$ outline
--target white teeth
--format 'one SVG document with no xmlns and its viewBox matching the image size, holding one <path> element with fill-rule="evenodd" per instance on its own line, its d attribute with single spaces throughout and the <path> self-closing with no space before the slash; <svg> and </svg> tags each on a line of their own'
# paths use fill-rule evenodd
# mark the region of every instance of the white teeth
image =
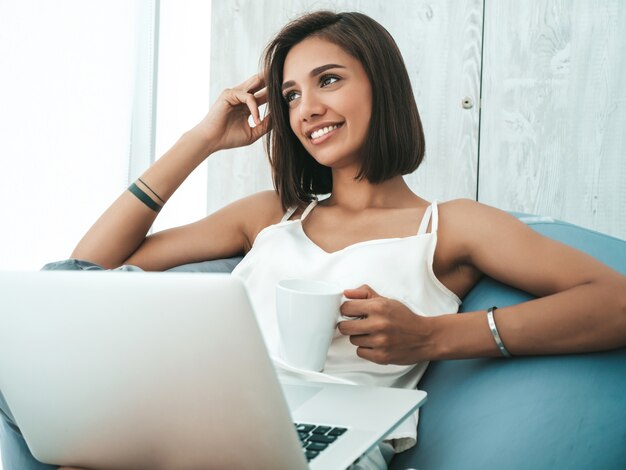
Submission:
<svg viewBox="0 0 626 470">
<path fill-rule="evenodd" d="M 317 130 L 312 133 L 311 134 L 311 139 L 316 139 L 326 134 L 332 130 L 336 129 L 340 126 L 338 125 L 332 125 L 334 126 L 325 127 Z"/>
</svg>

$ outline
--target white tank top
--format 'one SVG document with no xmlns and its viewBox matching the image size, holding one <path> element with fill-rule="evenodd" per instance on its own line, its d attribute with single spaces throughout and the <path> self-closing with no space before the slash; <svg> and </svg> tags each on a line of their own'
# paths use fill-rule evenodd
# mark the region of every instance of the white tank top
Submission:
<svg viewBox="0 0 626 470">
<path fill-rule="evenodd" d="M 303 230 L 302 222 L 315 207 L 318 201 L 313 201 L 298 220 L 289 220 L 296 208 L 288 209 L 280 223 L 265 228 L 258 234 L 251 249 L 232 273 L 245 281 L 267 347 L 280 375 L 296 376 L 308 380 L 407 388 L 415 388 L 427 366 L 427 362 L 410 365 L 379 365 L 356 356 L 356 347 L 350 343 L 349 338 L 336 332 L 331 345 L 323 373 L 301 371 L 284 364 L 279 357 L 279 333 L 275 309 L 275 285 L 279 280 L 291 278 L 322 280 L 335 283 L 343 289 L 354 288 L 367 284 L 382 296 L 400 301 L 417 314 L 432 316 L 457 312 L 461 301 L 434 276 L 433 261 L 437 240 L 438 214 L 436 201 L 427 208 L 416 235 L 407 237 L 370 240 L 356 243 L 334 252 L 327 252 L 314 243 Z M 409 438 L 396 443 L 397 452 L 415 443 L 417 419 L 416 415 L 394 431 L 392 438 Z M 426 232 L 432 214 L 431 232 Z"/>
</svg>

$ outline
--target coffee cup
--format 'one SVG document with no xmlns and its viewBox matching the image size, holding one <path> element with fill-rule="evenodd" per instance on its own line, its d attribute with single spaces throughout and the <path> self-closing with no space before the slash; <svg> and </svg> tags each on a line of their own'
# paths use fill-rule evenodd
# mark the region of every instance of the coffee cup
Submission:
<svg viewBox="0 0 626 470">
<path fill-rule="evenodd" d="M 280 280 L 276 286 L 276 307 L 278 324 L 280 335 L 280 356 L 289 365 L 296 368 L 319 372 L 323 370 L 327 355 L 338 321 L 343 319 L 340 314 L 340 308 L 343 298 L 343 290 L 335 284 L 323 281 L 299 279 Z"/>
</svg>

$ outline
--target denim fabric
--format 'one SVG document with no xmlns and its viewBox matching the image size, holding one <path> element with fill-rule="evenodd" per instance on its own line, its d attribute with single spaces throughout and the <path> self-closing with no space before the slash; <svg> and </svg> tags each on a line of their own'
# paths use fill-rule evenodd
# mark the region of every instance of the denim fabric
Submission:
<svg viewBox="0 0 626 470">
<path fill-rule="evenodd" d="M 235 267 L 242 259 L 242 257 L 233 257 L 235 258 L 221 259 L 201 262 L 183 265 L 169 269 L 170 272 L 195 272 L 218 273 L 231 273 Z"/>
<path fill-rule="evenodd" d="M 46 264 L 42 269 L 42 271 L 57 270 L 66 270 L 89 271 L 101 271 L 106 269 L 101 266 L 91 262 L 77 259 L 68 259 L 66 260 L 57 261 Z M 115 271 L 142 271 L 142 269 L 136 266 L 126 265 L 115 269 Z"/>
<path fill-rule="evenodd" d="M 57 466 L 43 464 L 35 459 L 28 448 L 25 441 L 16 425 L 4 398 L 0 391 L 0 443 L 2 447 L 2 465 L 4 470 L 49 470 L 56 469 Z"/>
<path fill-rule="evenodd" d="M 174 272 L 194 272 L 217 273 L 228 273 L 232 271 L 237 264 L 241 261 L 242 257 L 233 257 L 235 258 L 221 259 L 187 264 L 171 268 L 167 271 Z M 41 270 L 72 270 L 95 271 L 105 270 L 103 267 L 94 263 L 77 259 L 67 259 L 46 264 Z M 136 272 L 143 270 L 139 267 L 131 265 L 125 265 L 115 269 L 113 271 Z"/>
</svg>

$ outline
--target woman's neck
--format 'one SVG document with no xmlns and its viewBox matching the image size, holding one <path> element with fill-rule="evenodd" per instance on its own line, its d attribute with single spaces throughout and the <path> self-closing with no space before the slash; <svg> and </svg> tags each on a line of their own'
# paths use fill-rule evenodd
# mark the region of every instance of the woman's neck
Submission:
<svg viewBox="0 0 626 470">
<path fill-rule="evenodd" d="M 341 171 L 335 170 L 333 174 L 333 188 L 331 196 L 323 201 L 323 205 L 332 206 L 339 206 L 348 210 L 359 211 L 370 208 L 384 208 L 413 206 L 422 200 L 412 192 L 402 177 L 397 176 L 378 184 L 373 184 L 365 179 L 360 180 L 354 179 L 354 172 Z"/>
</svg>

